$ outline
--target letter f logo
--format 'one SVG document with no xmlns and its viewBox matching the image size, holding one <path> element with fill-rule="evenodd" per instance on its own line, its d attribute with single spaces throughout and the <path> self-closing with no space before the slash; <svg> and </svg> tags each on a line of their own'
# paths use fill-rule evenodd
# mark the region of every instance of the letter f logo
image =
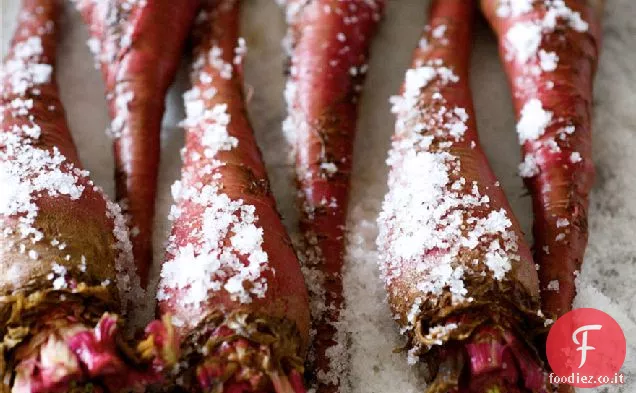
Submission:
<svg viewBox="0 0 636 393">
<path fill-rule="evenodd" d="M 585 364 L 587 351 L 597 349 L 594 347 L 587 345 L 588 341 L 588 331 L 593 330 L 601 330 L 602 325 L 586 325 L 580 327 L 574 331 L 572 335 L 572 339 L 575 344 L 580 345 L 576 350 L 582 352 L 581 358 L 581 362 L 578 368 L 581 368 Z M 582 339 L 580 343 L 577 337 L 582 331 Z"/>
</svg>

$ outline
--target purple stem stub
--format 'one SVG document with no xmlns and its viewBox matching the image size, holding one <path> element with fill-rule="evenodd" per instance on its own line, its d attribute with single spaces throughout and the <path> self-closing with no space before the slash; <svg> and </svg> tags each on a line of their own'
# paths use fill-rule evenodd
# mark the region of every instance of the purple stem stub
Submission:
<svg viewBox="0 0 636 393">
<path fill-rule="evenodd" d="M 46 328 L 35 334 L 25 346 L 17 351 L 16 355 L 19 362 L 15 368 L 16 372 L 12 393 L 67 393 L 69 389 L 90 384 L 94 392 L 106 392 L 114 393 L 141 387 L 161 380 L 161 376 L 153 371 L 148 371 L 127 361 L 120 347 L 118 318 L 114 315 L 104 314 L 95 327 L 91 328 L 75 320 L 62 318 L 54 323 L 49 323 Z"/>
<path fill-rule="evenodd" d="M 469 343 L 465 344 L 465 349 L 470 361 L 469 375 L 466 383 L 460 383 L 458 393 L 498 392 L 522 392 L 543 393 L 547 392 L 545 372 L 541 363 L 526 345 L 518 340 L 512 332 L 486 327 L 481 327 L 473 336 Z"/>
</svg>

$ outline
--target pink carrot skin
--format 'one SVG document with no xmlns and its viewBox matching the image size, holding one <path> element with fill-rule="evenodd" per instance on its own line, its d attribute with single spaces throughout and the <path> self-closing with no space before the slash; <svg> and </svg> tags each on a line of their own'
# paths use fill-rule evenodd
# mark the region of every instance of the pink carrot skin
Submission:
<svg viewBox="0 0 636 393">
<path fill-rule="evenodd" d="M 95 55 L 105 82 L 110 114 L 113 120 L 109 131 L 114 138 L 117 199 L 130 217 L 129 225 L 131 229 L 134 255 L 143 286 L 147 283 L 149 268 L 152 262 L 152 235 L 159 160 L 161 123 L 165 107 L 165 98 L 167 91 L 175 76 L 182 53 L 183 47 L 199 4 L 198 0 L 178 1 L 178 7 L 173 0 L 119 0 L 109 1 L 87 0 L 74 0 L 90 30 L 89 46 Z"/>
<path fill-rule="evenodd" d="M 408 339 L 409 364 L 424 360 L 431 372 L 427 393 L 548 392 L 547 376 L 533 342 L 543 328 L 541 315 L 537 272 L 519 226 L 479 144 L 469 82 L 470 47 L 475 4 L 469 0 L 433 0 L 430 12 L 430 22 L 414 55 L 413 68 L 407 71 L 401 95 L 391 99 L 397 117 L 396 131 L 388 161 L 390 166 L 389 187 L 378 222 L 380 230 L 377 242 L 380 253 L 380 267 L 394 315 Z"/>
<path fill-rule="evenodd" d="M 0 97 L 0 184 L 0 286 L 0 391 L 18 393 L 57 393 L 91 386 L 98 392 L 118 392 L 142 387 L 147 382 L 156 380 L 158 376 L 152 369 L 137 362 L 122 337 L 120 317 L 116 316 L 142 294 L 132 257 L 132 247 L 121 211 L 90 179 L 83 169 L 67 126 L 54 75 L 56 39 L 56 22 L 62 2 L 47 0 L 23 0 L 17 28 L 0 73 L 1 92 Z"/>
<path fill-rule="evenodd" d="M 512 89 L 515 108 L 519 122 L 517 126 L 524 157 L 520 171 L 533 199 L 534 221 L 535 259 L 539 266 L 543 310 L 549 318 L 556 319 L 571 309 L 576 290 L 575 279 L 581 267 L 588 238 L 587 219 L 589 196 L 595 173 L 591 153 L 592 87 L 599 56 L 601 28 L 602 1 L 582 0 L 520 2 L 513 9 L 504 1 L 482 0 L 481 5 L 499 40 L 501 54 Z M 520 51 L 516 50 L 527 38 L 535 40 L 536 46 Z"/>
<path fill-rule="evenodd" d="M 354 139 L 357 121 L 357 103 L 366 72 L 370 45 L 384 8 L 384 0 L 364 1 L 347 1 L 325 0 L 308 1 L 287 0 L 286 5 L 291 43 L 291 70 L 286 91 L 289 116 L 284 125 L 284 131 L 294 149 L 301 208 L 301 230 L 305 241 L 301 248 L 301 256 L 312 299 L 313 328 L 316 332 L 312 345 L 314 377 L 319 392 L 337 392 L 345 379 L 341 364 L 346 362 L 345 342 L 339 337 L 338 325 L 343 304 L 342 271 L 345 246 L 345 230 Z"/>
<path fill-rule="evenodd" d="M 174 220 L 158 292 L 159 306 L 165 325 L 151 327 L 151 336 L 180 347 L 165 352 L 173 359 L 163 359 L 168 365 L 179 357 L 179 364 L 188 363 L 177 374 L 176 382 L 187 391 L 301 393 L 304 357 L 308 343 L 309 319 L 308 295 L 298 261 L 278 214 L 261 157 L 246 113 L 241 62 L 245 49 L 243 40 L 239 38 L 239 0 L 205 1 L 194 32 L 196 45 L 191 80 L 194 87 L 185 94 L 187 118 L 184 122 L 186 137 L 181 180 L 173 186 L 175 203 L 170 217 Z"/>
</svg>

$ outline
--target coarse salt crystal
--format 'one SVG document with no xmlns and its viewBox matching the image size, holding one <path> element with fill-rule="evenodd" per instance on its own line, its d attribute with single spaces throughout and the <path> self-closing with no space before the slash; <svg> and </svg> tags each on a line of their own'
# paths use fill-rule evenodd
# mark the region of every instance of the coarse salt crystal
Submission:
<svg viewBox="0 0 636 393">
<path fill-rule="evenodd" d="M 566 218 L 559 218 L 556 223 L 557 228 L 561 228 L 569 226 L 570 224 L 569 220 Z"/>
<path fill-rule="evenodd" d="M 519 176 L 525 178 L 530 178 L 535 176 L 540 173 L 540 169 L 537 162 L 536 158 L 530 154 L 524 155 L 524 161 L 519 164 L 518 172 L 519 170 Z"/>
<path fill-rule="evenodd" d="M 547 126 L 552 122 L 553 113 L 544 109 L 540 100 L 534 98 L 527 101 L 521 111 L 521 116 L 519 121 L 517 124 L 517 131 L 520 143 L 536 140 L 544 134 Z"/>
<path fill-rule="evenodd" d="M 333 174 L 337 173 L 338 169 L 336 165 L 334 163 L 324 162 L 326 163 L 321 163 L 320 168 L 329 174 Z"/>
<path fill-rule="evenodd" d="M 539 52 L 540 66 L 543 71 L 548 72 L 554 71 L 557 68 L 559 59 L 558 55 L 554 52 L 548 52 L 544 50 L 540 50 Z"/>
<path fill-rule="evenodd" d="M 540 25 L 532 22 L 518 22 L 511 27 L 506 34 L 506 41 L 508 46 L 518 62 L 524 64 L 529 60 L 535 56 L 540 46 L 542 39 L 542 29 Z"/>
<path fill-rule="evenodd" d="M 501 0 L 498 5 L 496 11 L 497 16 L 501 18 L 512 17 L 516 17 L 525 14 L 533 9 L 533 4 L 534 0 Z"/>
<path fill-rule="evenodd" d="M 554 291 L 559 291 L 560 285 L 558 280 L 553 280 L 549 282 L 546 288 L 547 290 Z"/>
<path fill-rule="evenodd" d="M 439 25 L 433 29 L 431 33 L 433 37 L 437 39 L 441 39 L 443 38 L 445 33 L 447 30 L 447 26 L 445 25 Z"/>
</svg>

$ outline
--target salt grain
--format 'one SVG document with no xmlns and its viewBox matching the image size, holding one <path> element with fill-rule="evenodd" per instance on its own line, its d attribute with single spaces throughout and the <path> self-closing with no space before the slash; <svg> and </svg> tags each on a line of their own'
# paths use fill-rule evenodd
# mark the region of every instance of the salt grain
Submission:
<svg viewBox="0 0 636 393">
<path fill-rule="evenodd" d="M 560 285 L 558 280 L 553 280 L 549 282 L 546 288 L 547 290 L 554 291 L 559 291 Z"/>
<path fill-rule="evenodd" d="M 520 164 L 518 169 L 519 175 L 524 178 L 530 178 L 535 176 L 540 173 L 540 169 L 537 161 L 534 156 L 528 154 L 524 156 L 524 161 Z"/>
<path fill-rule="evenodd" d="M 574 164 L 578 163 L 582 161 L 582 157 L 580 153 L 578 152 L 572 152 L 570 156 L 570 162 Z"/>
<path fill-rule="evenodd" d="M 541 101 L 537 99 L 531 99 L 522 108 L 520 120 L 517 124 L 517 131 L 520 143 L 524 143 L 527 141 L 532 141 L 536 140 L 544 134 L 547 126 L 549 125 L 552 120 L 553 112 L 546 111 L 543 107 Z"/>
</svg>

